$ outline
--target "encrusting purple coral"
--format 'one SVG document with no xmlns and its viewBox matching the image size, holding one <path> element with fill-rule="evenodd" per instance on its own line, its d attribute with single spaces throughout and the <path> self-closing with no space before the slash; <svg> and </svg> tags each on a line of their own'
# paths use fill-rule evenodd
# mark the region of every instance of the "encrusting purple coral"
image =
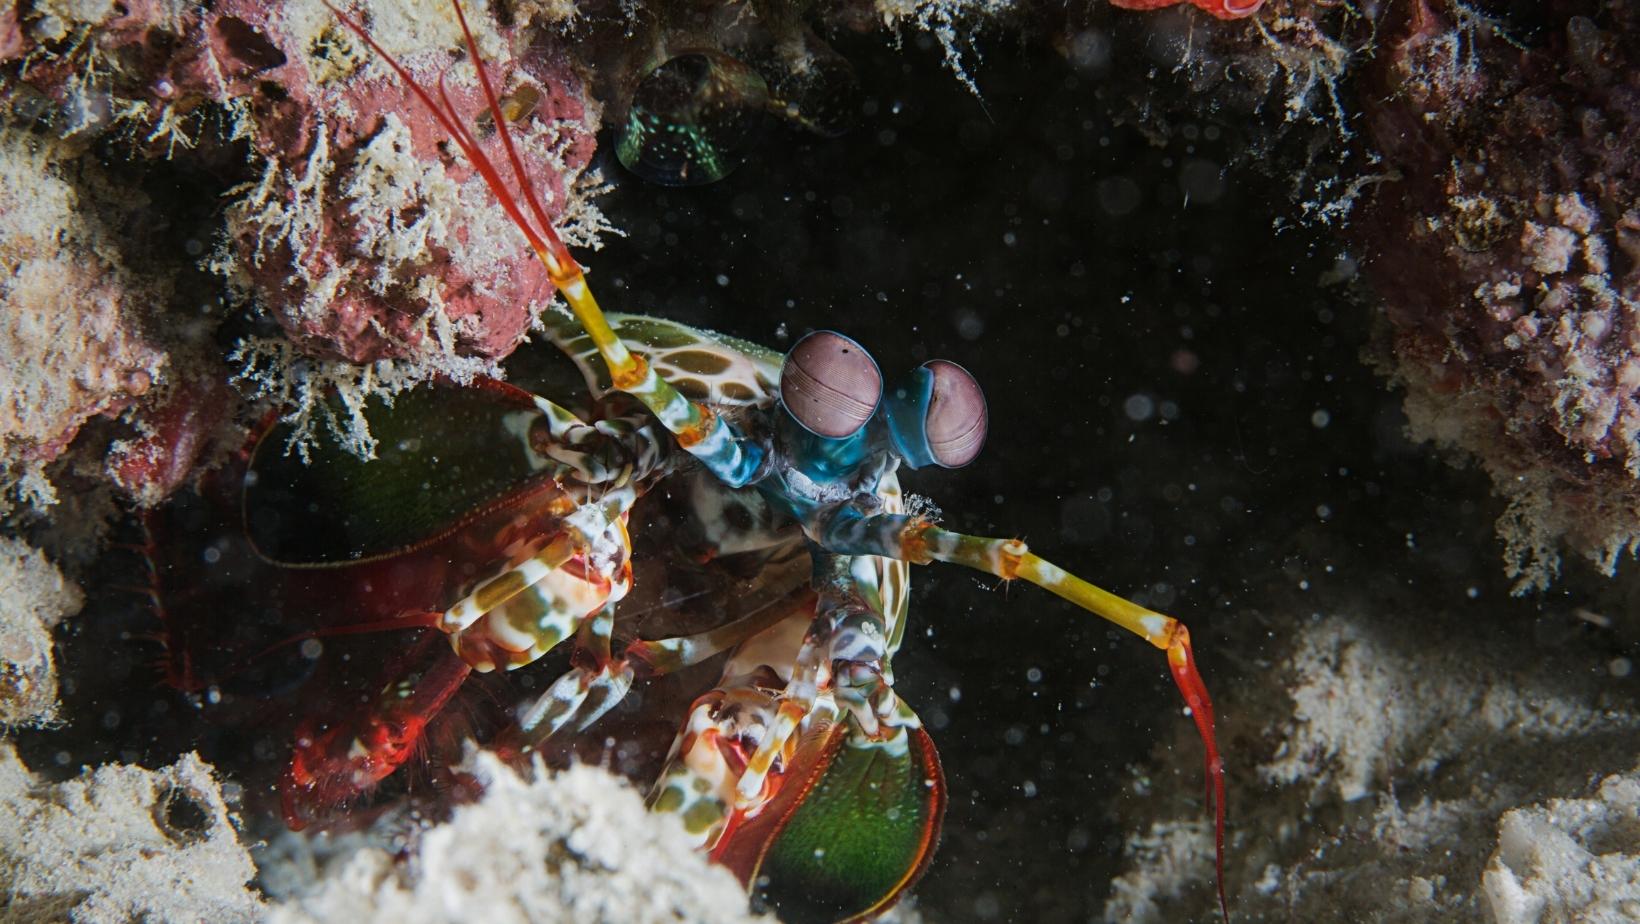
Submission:
<svg viewBox="0 0 1640 924">
<path fill-rule="evenodd" d="M 1352 233 L 1372 253 L 1368 273 L 1384 300 L 1393 335 L 1393 375 L 1406 385 L 1413 432 L 1477 454 L 1511 507 L 1500 524 L 1518 590 L 1545 586 L 1558 568 L 1557 545 L 1563 540 L 1610 572 L 1623 551 L 1640 545 L 1640 157 L 1640 62 L 1632 51 L 1640 26 L 1640 6 L 1569 0 L 1545 4 L 1541 13 L 1551 24 L 1540 47 L 1522 48 L 1496 23 L 1463 6 L 1418 0 L 1391 10 L 1371 78 L 1382 92 L 1363 93 L 1370 138 L 1396 175 L 1358 214 Z"/>
</svg>

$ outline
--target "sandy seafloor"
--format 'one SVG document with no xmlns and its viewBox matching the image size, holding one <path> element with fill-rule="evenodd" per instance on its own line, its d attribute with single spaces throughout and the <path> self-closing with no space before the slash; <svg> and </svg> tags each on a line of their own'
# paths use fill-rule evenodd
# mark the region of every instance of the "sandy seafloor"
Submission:
<svg viewBox="0 0 1640 924">
<path fill-rule="evenodd" d="M 1230 782 L 1227 887 L 1234 921 L 1620 921 L 1640 918 L 1640 717 L 1636 696 L 1633 562 L 1611 580 L 1572 564 L 1550 592 L 1513 599 L 1492 526 L 1502 509 L 1483 476 L 1406 440 L 1399 396 L 1362 361 L 1377 323 L 1375 303 L 1348 254 L 1322 230 L 1294 226 L 1285 184 L 1234 160 L 1238 126 L 1198 123 L 1160 147 L 1109 119 L 1093 81 L 1049 53 L 996 42 L 972 68 L 980 99 L 951 77 L 932 41 L 911 36 L 897 50 L 867 39 L 838 41 L 869 97 L 863 125 L 836 141 L 773 128 L 729 179 L 691 191 L 647 186 L 613 166 L 604 211 L 625 234 L 586 259 L 607 307 L 668 317 L 781 347 L 811 327 L 839 328 L 870 348 L 886 371 L 942 356 L 964 363 L 985 386 L 992 415 L 989 447 L 970 469 L 907 475 L 906 486 L 935 500 L 954 529 L 1023 538 L 1054 562 L 1188 622 L 1217 711 Z M 916 571 L 910 638 L 896 664 L 897 688 L 930 724 L 952 793 L 941 848 L 913 899 L 923 921 L 1210 921 L 1216 916 L 1198 745 L 1157 653 L 1039 592 L 936 566 Z M 140 731 L 185 707 L 91 621 L 131 624 L 111 592 L 86 585 L 92 606 L 60 636 L 66 689 L 63 727 L 17 735 L 23 761 L 55 779 L 109 759 L 162 767 L 195 746 L 210 760 L 215 730 L 192 742 Z M 262 850 L 264 883 L 299 879 Z M 244 819 L 247 841 L 269 836 L 266 820 Z M 6 856 L 41 848 L 0 840 Z"/>
</svg>

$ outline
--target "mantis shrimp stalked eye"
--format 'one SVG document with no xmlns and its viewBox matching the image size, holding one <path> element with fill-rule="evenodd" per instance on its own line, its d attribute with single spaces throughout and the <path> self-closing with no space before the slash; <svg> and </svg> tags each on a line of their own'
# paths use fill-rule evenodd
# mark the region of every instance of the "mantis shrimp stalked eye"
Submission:
<svg viewBox="0 0 1640 924">
<path fill-rule="evenodd" d="M 869 422 L 876 410 L 882 394 L 882 377 L 875 362 L 861 346 L 843 335 L 826 330 L 807 335 L 789 352 L 782 370 L 781 393 L 783 403 L 794 419 L 813 434 L 830 439 L 841 439 L 855 435 Z"/>
<path fill-rule="evenodd" d="M 962 468 L 975 458 L 984 444 L 988 425 L 987 406 L 979 385 L 963 366 L 945 360 L 933 360 L 913 371 L 907 381 L 896 387 L 885 406 L 891 436 L 898 451 L 908 465 L 915 468 L 932 464 L 947 468 Z"/>
</svg>

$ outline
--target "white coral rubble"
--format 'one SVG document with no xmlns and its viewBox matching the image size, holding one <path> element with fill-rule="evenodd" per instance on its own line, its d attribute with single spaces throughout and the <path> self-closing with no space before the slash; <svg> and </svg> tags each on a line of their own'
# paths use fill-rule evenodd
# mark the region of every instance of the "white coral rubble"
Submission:
<svg viewBox="0 0 1640 924">
<path fill-rule="evenodd" d="M 223 924 L 260 920 L 264 908 L 259 897 L 245 886 L 255 872 L 249 855 L 239 842 L 229 812 L 209 766 L 192 753 L 160 771 L 125 765 L 102 766 L 74 780 L 53 784 L 38 779 L 22 764 L 10 743 L 0 741 L 0 905 L 9 920 L 123 924 L 130 921 L 207 921 Z"/>
<path fill-rule="evenodd" d="M 42 553 L 17 540 L 0 538 L 0 726 L 24 725 L 47 722 L 54 718 L 57 710 L 57 685 L 51 630 L 64 618 L 80 610 L 84 596 Z"/>
<path fill-rule="evenodd" d="M 275 911 L 275 924 L 346 921 L 356 924 L 422 924 L 476 920 L 504 924 L 538 921 L 620 921 L 638 924 L 704 921 L 733 923 L 766 920 L 749 914 L 745 893 L 730 874 L 693 849 L 676 818 L 651 814 L 631 786 L 604 770 L 582 765 L 551 776 L 539 771 L 526 781 L 492 755 L 478 754 L 475 769 L 487 786 L 481 801 L 458 809 L 450 821 L 424 832 L 405 861 L 380 848 L 363 849 L 323 875 L 314 891 Z"/>
<path fill-rule="evenodd" d="M 1496 924 L 1534 924 L 1552 921 L 1575 921 L 1590 924 L 1615 924 L 1640 920 L 1640 770 L 1607 777 L 1590 799 L 1553 799 L 1507 812 L 1500 821 L 1498 845 L 1483 878 L 1483 890 Z"/>
</svg>

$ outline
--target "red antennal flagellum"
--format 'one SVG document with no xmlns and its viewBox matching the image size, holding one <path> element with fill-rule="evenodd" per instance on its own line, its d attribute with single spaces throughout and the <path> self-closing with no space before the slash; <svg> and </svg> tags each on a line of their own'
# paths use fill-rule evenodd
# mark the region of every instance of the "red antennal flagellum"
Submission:
<svg viewBox="0 0 1640 924">
<path fill-rule="evenodd" d="M 547 267 L 555 283 L 580 274 L 580 268 L 554 230 L 518 154 L 505 118 L 459 2 L 452 2 L 489 109 L 525 201 L 538 224 L 532 224 L 519 204 L 519 198 L 507 184 L 465 125 L 461 114 L 457 112 L 443 86 L 444 78 L 440 75 L 437 99 L 395 58 L 377 43 L 362 25 L 328 1 L 324 0 L 326 6 L 392 70 L 449 134 L 495 195 L 503 208 Z"/>
<path fill-rule="evenodd" d="M 1227 924 L 1229 920 L 1224 884 L 1225 828 L 1225 782 L 1224 765 L 1216 744 L 1213 705 L 1197 667 L 1187 630 L 1180 624 L 1168 653 L 1169 665 L 1177 686 L 1186 702 L 1204 745 L 1206 778 L 1206 804 L 1215 817 L 1215 865 L 1217 893 L 1222 915 Z"/>
</svg>

